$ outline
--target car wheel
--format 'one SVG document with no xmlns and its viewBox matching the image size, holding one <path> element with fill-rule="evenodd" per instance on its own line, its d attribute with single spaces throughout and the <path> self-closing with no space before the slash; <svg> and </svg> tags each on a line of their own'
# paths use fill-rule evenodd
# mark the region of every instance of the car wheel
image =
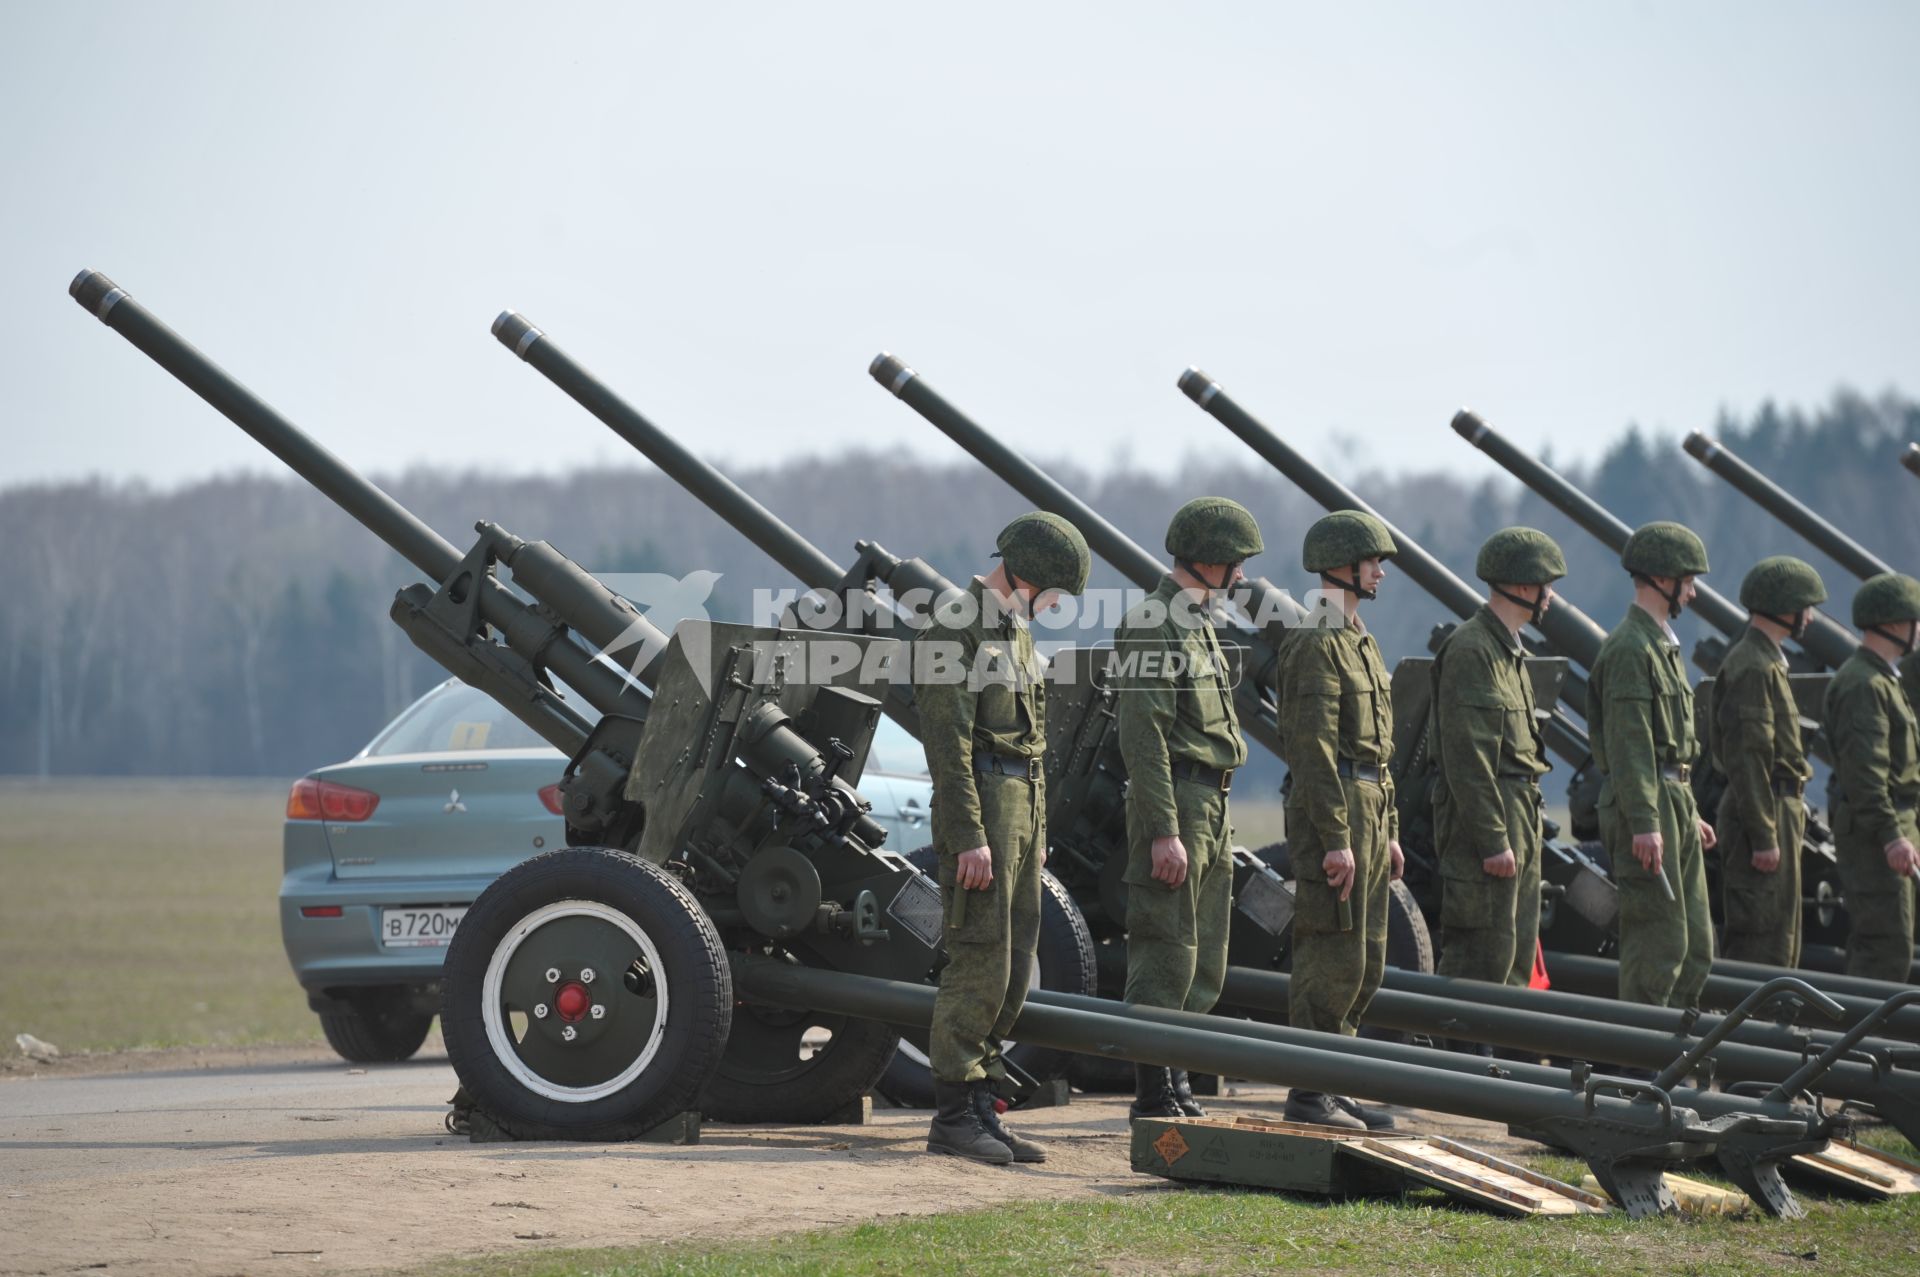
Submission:
<svg viewBox="0 0 1920 1277">
<path fill-rule="evenodd" d="M 336 1008 L 318 1013 L 321 1026 L 328 1043 L 345 1060 L 357 1063 L 382 1063 L 408 1060 L 419 1050 L 432 1026 L 433 1014 L 414 1010 L 409 991 L 402 987 L 350 991 L 340 997 Z"/>
<path fill-rule="evenodd" d="M 473 903 L 454 936 L 446 958 L 442 1025 L 449 1056 L 463 1086 L 493 1121 L 518 1138 L 628 1140 L 693 1107 L 724 1052 L 734 1009 L 731 978 L 718 933 L 689 891 L 667 872 L 628 853 L 602 848 L 565 848 L 526 860 L 500 877 Z"/>
<path fill-rule="evenodd" d="M 1043 870 L 1040 932 L 1037 947 L 1034 985 L 1045 990 L 1095 996 L 1098 982 L 1093 941 L 1088 926 L 1062 882 Z M 924 1049 L 903 1039 L 877 1085 L 884 1094 L 902 1107 L 924 1108 L 933 1106 L 933 1088 L 930 1064 Z M 1042 1082 L 1064 1075 L 1077 1058 L 1067 1051 L 1016 1042 L 1004 1045 L 1006 1058 L 1027 1074 Z M 932 847 L 924 847 L 907 857 L 923 872 L 937 877 L 938 856 Z"/>
</svg>

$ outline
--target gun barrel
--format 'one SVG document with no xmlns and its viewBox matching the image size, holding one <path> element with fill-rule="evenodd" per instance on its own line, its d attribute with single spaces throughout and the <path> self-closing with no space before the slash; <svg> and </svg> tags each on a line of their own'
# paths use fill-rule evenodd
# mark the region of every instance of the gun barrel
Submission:
<svg viewBox="0 0 1920 1277">
<path fill-rule="evenodd" d="M 1821 516 L 1715 440 L 1697 431 L 1687 434 L 1683 450 L 1854 575 L 1862 579 L 1890 571 L 1891 567 Z"/>
<path fill-rule="evenodd" d="M 1530 457 L 1470 411 L 1462 410 L 1451 420 L 1454 431 L 1556 507 L 1601 542 L 1617 552 L 1623 550 L 1633 530 L 1545 464 Z M 1817 611 L 1801 645 L 1829 668 L 1837 668 L 1855 648 L 1858 642 L 1830 618 Z M 1735 637 L 1746 627 L 1746 615 L 1735 603 L 1700 581 L 1691 608 L 1724 636 Z"/>
<path fill-rule="evenodd" d="M 436 583 L 450 574 L 461 558 L 460 552 L 440 535 L 306 434 L 158 319 L 101 272 L 82 269 L 67 290 L 78 303 L 240 427 Z"/>
<path fill-rule="evenodd" d="M 1179 378 L 1178 387 L 1197 405 L 1216 419 L 1327 510 L 1356 510 L 1382 517 L 1372 506 L 1307 459 L 1246 410 L 1212 378 L 1198 368 L 1189 367 Z M 1462 620 L 1470 618 L 1485 601 L 1484 596 L 1384 517 L 1399 549 L 1394 565 Z M 1554 647 L 1584 666 L 1591 666 L 1605 637 L 1605 629 L 1560 597 L 1538 627 Z"/>
<path fill-rule="evenodd" d="M 319 444 L 99 272 L 86 269 L 75 277 L 68 290 L 77 302 L 227 417 L 437 584 L 447 580 L 461 567 L 462 553 L 393 498 Z M 632 689 L 613 669 L 594 663 L 591 655 L 568 637 L 553 638 L 552 627 L 490 576 L 484 582 L 479 601 L 481 614 L 516 647 L 542 647 L 549 666 L 602 712 L 637 712 Z M 577 714 L 556 702 L 535 705 L 515 703 L 507 707 L 557 747 L 573 753 L 584 743 L 588 725 Z M 424 604 L 420 587 L 412 587 L 396 605 L 396 616 Z M 508 559 L 535 548 L 516 542 L 507 550 Z"/>
<path fill-rule="evenodd" d="M 646 418 L 557 345 L 544 331 L 510 309 L 498 315 L 491 328 L 501 344 L 532 366 L 810 588 L 831 588 L 841 581 L 842 568 L 711 465 L 700 459 Z"/>
</svg>

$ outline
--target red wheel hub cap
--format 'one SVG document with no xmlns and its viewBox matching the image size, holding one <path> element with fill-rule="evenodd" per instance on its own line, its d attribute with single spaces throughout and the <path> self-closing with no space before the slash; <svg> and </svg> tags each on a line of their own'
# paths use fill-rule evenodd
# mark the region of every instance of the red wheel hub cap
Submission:
<svg viewBox="0 0 1920 1277">
<path fill-rule="evenodd" d="M 561 1019 L 568 1022 L 578 1021 L 586 1016 L 591 1005 L 591 997 L 586 987 L 578 982 L 568 982 L 560 987 L 555 998 L 555 1007 Z"/>
</svg>

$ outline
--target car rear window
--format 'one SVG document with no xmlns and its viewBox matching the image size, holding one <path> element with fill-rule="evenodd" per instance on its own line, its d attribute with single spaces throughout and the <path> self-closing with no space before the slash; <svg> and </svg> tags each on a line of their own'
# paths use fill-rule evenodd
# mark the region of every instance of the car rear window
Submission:
<svg viewBox="0 0 1920 1277">
<path fill-rule="evenodd" d="M 455 680 L 443 685 L 404 711 L 365 751 L 371 757 L 430 752 L 499 750 L 550 747 L 548 743 L 489 696 Z"/>
</svg>

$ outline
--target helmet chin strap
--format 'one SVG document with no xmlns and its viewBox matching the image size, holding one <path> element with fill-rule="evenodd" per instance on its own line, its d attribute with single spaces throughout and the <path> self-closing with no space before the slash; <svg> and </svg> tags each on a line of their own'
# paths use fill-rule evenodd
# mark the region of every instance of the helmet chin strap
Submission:
<svg viewBox="0 0 1920 1277">
<path fill-rule="evenodd" d="M 1752 615 L 1764 618 L 1778 625 L 1787 632 L 1787 636 L 1797 641 L 1803 638 L 1808 628 L 1810 617 L 1804 613 L 1798 614 L 1793 617 L 1784 617 L 1777 614 L 1754 611 Z"/>
<path fill-rule="evenodd" d="M 1353 580 L 1344 580 L 1327 572 L 1321 572 L 1322 579 L 1331 582 L 1343 590 L 1353 594 L 1361 600 L 1375 600 L 1377 591 L 1362 589 L 1358 584 L 1359 562 L 1351 566 L 1353 570 Z"/>
<path fill-rule="evenodd" d="M 1683 609 L 1680 600 L 1680 581 L 1676 577 L 1674 587 L 1671 592 L 1661 588 L 1650 576 L 1634 572 L 1633 579 L 1655 590 L 1668 603 L 1668 616 L 1669 620 L 1678 619 Z"/>
<path fill-rule="evenodd" d="M 1216 584 L 1200 571 L 1195 563 L 1186 559 L 1176 558 L 1176 566 L 1202 582 L 1212 592 L 1221 592 L 1226 590 L 1232 578 L 1235 564 L 1229 563 L 1223 566 L 1220 582 Z"/>
<path fill-rule="evenodd" d="M 1920 626 L 1913 621 L 1909 621 L 1904 635 L 1897 636 L 1882 625 L 1866 626 L 1899 647 L 1903 656 L 1912 654 L 1920 644 Z"/>
<path fill-rule="evenodd" d="M 1512 603 L 1528 610 L 1530 623 L 1538 625 L 1546 611 L 1547 601 L 1547 593 L 1543 588 L 1540 595 L 1536 600 L 1530 600 L 1515 594 L 1500 585 L 1491 585 L 1492 590 Z"/>
</svg>

